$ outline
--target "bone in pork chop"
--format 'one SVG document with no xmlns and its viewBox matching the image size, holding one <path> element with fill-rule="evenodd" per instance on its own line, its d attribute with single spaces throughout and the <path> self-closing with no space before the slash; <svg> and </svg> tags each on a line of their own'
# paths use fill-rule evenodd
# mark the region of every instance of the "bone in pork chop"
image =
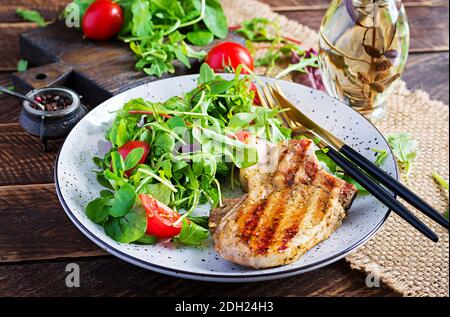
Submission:
<svg viewBox="0 0 450 317">
<path fill-rule="evenodd" d="M 229 201 L 227 207 L 213 210 L 211 215 L 210 226 L 213 230 L 214 248 L 223 258 L 241 265 L 256 268 L 265 268 L 288 264 L 295 261 L 303 254 L 320 242 L 328 238 L 340 225 L 357 192 L 354 186 L 329 174 L 320 165 L 315 154 L 313 141 L 307 139 L 288 141 L 277 146 L 267 145 L 266 152 L 271 155 L 261 156 L 263 145 L 258 150 L 260 160 L 258 164 L 240 171 L 240 179 L 248 194 L 235 201 Z"/>
</svg>

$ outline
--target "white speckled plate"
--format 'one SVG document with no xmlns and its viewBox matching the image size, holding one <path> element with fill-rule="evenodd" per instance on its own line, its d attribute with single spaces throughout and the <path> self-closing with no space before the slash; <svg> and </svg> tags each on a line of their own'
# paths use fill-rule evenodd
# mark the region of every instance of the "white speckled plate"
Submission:
<svg viewBox="0 0 450 317">
<path fill-rule="evenodd" d="M 196 85 L 197 75 L 190 75 L 161 80 L 128 90 L 106 101 L 87 114 L 70 133 L 60 151 L 55 166 L 55 177 L 57 193 L 64 210 L 75 225 L 92 241 L 110 253 L 128 262 L 153 271 L 180 277 L 201 280 L 229 282 L 257 281 L 275 279 L 300 274 L 327 265 L 347 255 L 365 242 L 379 230 L 389 214 L 388 209 L 371 196 L 358 197 L 341 227 L 328 239 L 309 251 L 296 262 L 285 266 L 260 270 L 247 269 L 223 260 L 211 247 L 202 250 L 189 247 L 176 248 L 170 245 L 159 244 L 148 246 L 117 243 L 107 236 L 101 227 L 88 220 L 84 213 L 84 208 L 88 202 L 97 196 L 102 187 L 98 184 L 94 173 L 95 167 L 92 160 L 92 156 L 103 156 L 108 147 L 104 138 L 105 132 L 114 118 L 113 111 L 121 108 L 123 104 L 131 99 L 140 97 L 154 101 L 163 101 L 171 97 L 193 89 Z M 388 150 L 391 154 L 381 167 L 397 178 L 397 168 L 388 144 L 376 128 L 359 114 L 344 104 L 323 93 L 292 82 L 278 81 L 281 87 L 290 100 L 317 122 L 330 130 L 368 158 L 374 159 L 375 155 L 369 148 Z M 261 78 L 263 82 L 273 82 L 273 79 Z"/>
</svg>

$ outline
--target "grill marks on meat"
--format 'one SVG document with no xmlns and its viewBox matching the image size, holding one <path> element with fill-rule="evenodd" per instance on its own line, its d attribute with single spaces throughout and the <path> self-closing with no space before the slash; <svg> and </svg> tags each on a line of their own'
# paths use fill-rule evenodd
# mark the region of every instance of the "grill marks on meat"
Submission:
<svg viewBox="0 0 450 317">
<path fill-rule="evenodd" d="M 213 236 L 216 250 L 222 257 L 235 263 L 256 268 L 271 267 L 291 263 L 319 242 L 327 238 L 340 224 L 345 215 L 344 208 L 348 208 L 357 192 L 354 186 L 329 174 L 321 168 L 314 151 L 314 145 L 310 139 L 290 141 L 279 146 L 277 153 L 278 163 L 275 169 L 261 175 L 261 166 L 257 165 L 241 171 L 241 180 L 247 180 L 248 196 L 244 197 L 235 208 L 230 208 L 224 217 L 218 221 L 214 209 L 211 217 L 215 220 Z"/>
</svg>

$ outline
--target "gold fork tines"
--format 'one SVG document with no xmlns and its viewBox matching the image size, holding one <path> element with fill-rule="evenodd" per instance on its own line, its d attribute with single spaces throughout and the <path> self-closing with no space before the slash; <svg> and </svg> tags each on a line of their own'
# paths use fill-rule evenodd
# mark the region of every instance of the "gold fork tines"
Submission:
<svg viewBox="0 0 450 317">
<path fill-rule="evenodd" d="M 288 114 L 292 121 L 303 127 L 311 132 L 311 133 L 325 141 L 339 151 L 345 143 L 337 137 L 330 132 L 323 128 L 312 120 L 301 111 L 297 108 L 291 103 L 287 99 L 279 86 L 275 83 L 275 87 L 268 85 L 272 93 L 278 102 L 280 109 L 289 109 L 286 113 Z"/>
<path fill-rule="evenodd" d="M 257 92 L 263 107 L 271 109 L 278 107 L 283 109 L 278 99 L 274 95 L 273 91 L 273 87 L 267 85 L 267 87 L 262 87 L 261 89 L 257 89 Z M 289 115 L 286 110 L 278 114 L 278 116 L 284 124 L 284 125 L 292 130 L 294 135 L 309 134 L 308 130 L 300 124 L 294 121 Z"/>
</svg>

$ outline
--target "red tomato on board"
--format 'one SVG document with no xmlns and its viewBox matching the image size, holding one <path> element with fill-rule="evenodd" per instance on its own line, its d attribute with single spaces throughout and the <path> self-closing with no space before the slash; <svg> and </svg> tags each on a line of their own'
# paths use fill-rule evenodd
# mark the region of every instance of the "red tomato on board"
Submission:
<svg viewBox="0 0 450 317">
<path fill-rule="evenodd" d="M 205 60 L 206 63 L 216 72 L 224 72 L 227 67 L 231 67 L 234 71 L 240 64 L 246 65 L 250 70 L 254 71 L 254 61 L 252 56 L 248 49 L 242 45 L 238 43 L 232 42 L 221 42 L 210 50 Z M 243 68 L 241 73 L 248 74 L 247 70 Z"/>
<path fill-rule="evenodd" d="M 150 146 L 148 143 L 141 141 L 130 141 L 125 144 L 119 148 L 118 147 L 118 152 L 122 157 L 125 160 L 129 153 L 134 149 L 138 148 L 142 148 L 144 151 L 142 157 L 136 166 L 145 162 L 150 150 Z M 135 166 L 132 169 L 125 171 L 125 175 L 129 177 L 131 173 Z"/>
<path fill-rule="evenodd" d="M 96 40 L 102 40 L 110 38 L 117 34 L 121 29 L 123 21 L 123 14 L 122 10 L 118 4 L 109 0 L 97 0 L 90 5 L 83 16 L 82 21 L 82 28 L 84 35 L 88 38 Z"/>
<path fill-rule="evenodd" d="M 155 199 L 149 196 L 144 194 L 140 194 L 139 196 L 146 211 L 147 215 L 147 228 L 146 233 L 160 238 L 169 238 L 173 237 L 177 235 L 181 232 L 182 226 L 182 222 L 174 224 L 180 217 L 180 215 L 167 206 L 163 204 Z"/>
</svg>

